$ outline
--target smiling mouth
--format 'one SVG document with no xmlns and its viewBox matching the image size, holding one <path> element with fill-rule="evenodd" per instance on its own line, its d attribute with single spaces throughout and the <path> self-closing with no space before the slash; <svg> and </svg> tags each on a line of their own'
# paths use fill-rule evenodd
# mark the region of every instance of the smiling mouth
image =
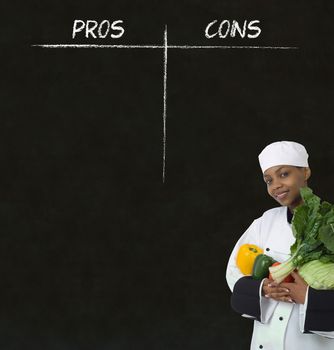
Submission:
<svg viewBox="0 0 334 350">
<path fill-rule="evenodd" d="M 283 199 L 287 196 L 288 192 L 289 191 L 285 191 L 279 194 L 276 194 L 275 197 L 277 199 Z"/>
</svg>

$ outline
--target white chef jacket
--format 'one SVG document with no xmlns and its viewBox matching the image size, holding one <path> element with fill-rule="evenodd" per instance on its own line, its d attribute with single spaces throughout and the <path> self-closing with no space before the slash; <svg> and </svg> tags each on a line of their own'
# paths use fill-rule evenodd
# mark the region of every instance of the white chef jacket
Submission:
<svg viewBox="0 0 334 350">
<path fill-rule="evenodd" d="M 254 320 L 253 334 L 251 344 L 251 350 L 259 349 L 268 350 L 334 350 L 334 332 L 321 332 L 303 333 L 307 308 L 307 294 L 305 304 L 294 304 L 286 302 L 279 302 L 262 296 L 262 282 L 260 286 L 259 293 L 260 306 L 261 314 L 260 321 Z M 287 206 L 282 206 L 268 210 L 259 218 L 255 220 L 237 242 L 231 254 L 227 268 L 226 277 L 229 288 L 233 291 L 234 285 L 240 278 L 244 276 L 236 265 L 236 256 L 241 245 L 246 244 L 254 244 L 262 248 L 266 254 L 272 257 L 277 261 L 282 262 L 289 258 L 290 250 L 290 246 L 294 243 L 295 239 L 292 232 L 291 225 L 287 220 Z M 241 316 L 255 318 L 245 314 Z"/>
</svg>

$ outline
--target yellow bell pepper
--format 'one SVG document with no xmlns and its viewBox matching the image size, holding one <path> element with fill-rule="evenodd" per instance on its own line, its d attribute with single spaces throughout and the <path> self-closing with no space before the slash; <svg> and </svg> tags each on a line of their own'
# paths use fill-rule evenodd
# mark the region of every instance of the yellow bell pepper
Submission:
<svg viewBox="0 0 334 350">
<path fill-rule="evenodd" d="M 243 244 L 239 249 L 236 260 L 236 263 L 241 272 L 245 275 L 251 275 L 255 259 L 256 259 L 257 255 L 262 254 L 263 250 L 259 247 L 253 244 Z"/>
</svg>

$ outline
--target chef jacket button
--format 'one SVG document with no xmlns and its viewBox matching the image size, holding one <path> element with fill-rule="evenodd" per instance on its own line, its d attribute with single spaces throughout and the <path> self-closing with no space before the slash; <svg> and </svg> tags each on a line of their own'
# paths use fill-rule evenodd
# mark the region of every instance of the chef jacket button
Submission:
<svg viewBox="0 0 334 350">
<path fill-rule="evenodd" d="M 282 321 L 283 319 L 283 317 L 279 317 L 279 320 Z"/>
<path fill-rule="evenodd" d="M 266 251 L 270 251 L 270 248 L 266 248 Z"/>
<path fill-rule="evenodd" d="M 259 348 L 262 349 L 263 349 L 263 345 L 260 345 Z"/>
</svg>

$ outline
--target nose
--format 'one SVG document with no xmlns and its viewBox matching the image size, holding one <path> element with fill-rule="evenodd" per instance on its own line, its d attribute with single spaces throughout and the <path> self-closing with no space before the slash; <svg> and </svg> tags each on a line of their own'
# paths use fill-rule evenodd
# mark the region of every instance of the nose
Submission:
<svg viewBox="0 0 334 350">
<path fill-rule="evenodd" d="M 282 185 L 279 179 L 273 179 L 272 188 L 273 189 L 275 190 L 281 187 L 282 187 Z"/>
</svg>

